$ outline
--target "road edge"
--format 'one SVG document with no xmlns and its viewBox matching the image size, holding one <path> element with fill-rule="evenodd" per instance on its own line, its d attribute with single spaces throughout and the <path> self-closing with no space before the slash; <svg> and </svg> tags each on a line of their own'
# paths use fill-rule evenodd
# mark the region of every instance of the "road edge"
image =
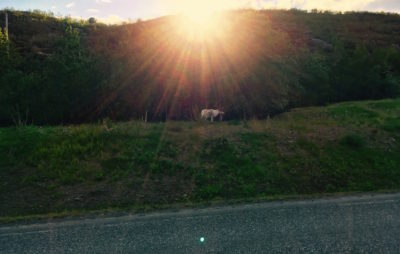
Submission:
<svg viewBox="0 0 400 254">
<path fill-rule="evenodd" d="M 0 217 L 0 227 L 15 225 L 22 225 L 71 220 L 118 217 L 137 215 L 143 216 L 158 213 L 178 212 L 184 210 L 193 210 L 219 208 L 228 206 L 251 205 L 265 203 L 295 201 L 325 200 L 354 197 L 368 197 L 387 194 L 400 194 L 400 189 L 393 190 L 383 190 L 367 192 L 350 192 L 328 193 L 323 193 L 300 195 L 278 195 L 252 198 L 234 199 L 217 199 L 209 201 L 178 203 L 156 205 L 158 204 L 139 205 L 135 205 L 120 207 L 107 207 L 102 209 L 92 210 L 67 210 L 60 212 L 41 214 L 37 214 L 17 216 L 8 216 Z"/>
</svg>

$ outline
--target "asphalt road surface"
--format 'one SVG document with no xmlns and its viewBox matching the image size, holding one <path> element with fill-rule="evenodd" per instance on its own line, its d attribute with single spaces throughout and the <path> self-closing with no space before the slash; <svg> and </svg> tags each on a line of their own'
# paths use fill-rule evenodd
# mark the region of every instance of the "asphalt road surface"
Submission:
<svg viewBox="0 0 400 254">
<path fill-rule="evenodd" d="M 27 225 L 0 226 L 0 253 L 168 253 L 400 253 L 400 194 L 388 194 L 384 195 L 376 195 L 288 202 L 276 202 L 215 208 L 187 210 L 176 212 L 158 213 L 147 215 L 133 215 L 109 218 L 70 220 Z"/>
</svg>

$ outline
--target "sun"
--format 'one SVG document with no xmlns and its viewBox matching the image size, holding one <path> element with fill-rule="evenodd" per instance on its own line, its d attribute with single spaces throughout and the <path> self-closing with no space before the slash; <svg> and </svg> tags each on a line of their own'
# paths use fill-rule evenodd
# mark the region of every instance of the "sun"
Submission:
<svg viewBox="0 0 400 254">
<path fill-rule="evenodd" d="M 222 29 L 222 23 L 220 18 L 215 16 L 212 14 L 208 15 L 204 14 L 200 15 L 195 15 L 187 16 L 190 14 L 183 14 L 178 21 L 175 27 L 180 35 L 189 40 L 194 41 L 208 41 L 214 39 L 221 33 Z"/>
<path fill-rule="evenodd" d="M 181 35 L 191 40 L 196 41 L 201 41 L 210 40 L 218 35 L 223 29 L 222 23 L 223 15 L 221 14 L 222 8 L 221 6 L 212 3 L 212 1 L 206 0 L 197 1 L 191 0 L 185 0 L 180 2 L 178 6 L 181 19 L 178 22 L 176 28 L 180 31 Z"/>
<path fill-rule="evenodd" d="M 198 43 L 209 43 L 210 41 L 214 41 L 224 36 L 226 32 L 226 23 L 227 25 L 226 11 L 232 8 L 231 0 L 169 0 L 171 12 L 177 14 L 175 21 L 174 29 L 179 37 L 197 44 Z"/>
<path fill-rule="evenodd" d="M 209 1 L 204 0 L 202 1 L 187 1 L 182 4 L 181 9 L 182 7 L 181 13 L 189 20 L 197 25 L 207 25 L 207 23 L 210 23 L 213 16 L 217 10 L 216 7 L 208 3 Z"/>
</svg>

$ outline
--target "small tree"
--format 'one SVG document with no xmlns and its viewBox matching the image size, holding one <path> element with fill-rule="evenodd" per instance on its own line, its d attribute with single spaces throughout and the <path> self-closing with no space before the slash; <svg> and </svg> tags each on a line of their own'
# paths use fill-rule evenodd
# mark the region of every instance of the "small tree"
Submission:
<svg viewBox="0 0 400 254">
<path fill-rule="evenodd" d="M 42 95 L 45 100 L 45 105 L 51 105 L 51 110 L 46 114 L 48 122 L 64 122 L 77 121 L 79 117 L 78 113 L 83 115 L 82 109 L 93 101 L 101 76 L 96 69 L 96 61 L 84 47 L 78 30 L 69 26 L 66 30 L 64 37 L 59 41 L 58 50 L 48 60 L 45 71 L 46 83 L 46 87 L 45 91 Z"/>
<path fill-rule="evenodd" d="M 88 20 L 88 23 L 92 25 L 97 23 L 97 22 L 96 18 L 92 17 L 91 16 Z"/>
<path fill-rule="evenodd" d="M 10 45 L 7 31 L 5 28 L 4 30 L 0 28 L 0 56 L 1 60 L 0 67 L 4 67 L 3 63 L 5 65 L 9 57 L 9 53 Z M 4 61 L 6 62 L 3 62 Z"/>
</svg>

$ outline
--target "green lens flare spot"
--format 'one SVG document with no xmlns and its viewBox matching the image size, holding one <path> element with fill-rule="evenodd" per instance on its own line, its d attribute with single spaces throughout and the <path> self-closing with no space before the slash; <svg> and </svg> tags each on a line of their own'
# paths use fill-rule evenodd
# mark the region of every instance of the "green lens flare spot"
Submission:
<svg viewBox="0 0 400 254">
<path fill-rule="evenodd" d="M 205 238 L 204 237 L 200 237 L 200 241 L 202 244 L 205 240 Z"/>
</svg>

